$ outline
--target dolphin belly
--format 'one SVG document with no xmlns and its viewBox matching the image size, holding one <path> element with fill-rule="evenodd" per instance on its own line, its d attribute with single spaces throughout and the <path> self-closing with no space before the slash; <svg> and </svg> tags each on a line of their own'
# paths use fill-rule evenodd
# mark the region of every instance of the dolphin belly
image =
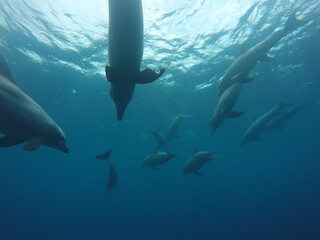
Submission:
<svg viewBox="0 0 320 240">
<path fill-rule="evenodd" d="M 142 59 L 143 53 L 143 16 L 142 5 L 141 0 L 109 0 L 109 30 L 108 43 L 109 63 L 110 67 L 124 68 L 139 71 Z"/>
</svg>

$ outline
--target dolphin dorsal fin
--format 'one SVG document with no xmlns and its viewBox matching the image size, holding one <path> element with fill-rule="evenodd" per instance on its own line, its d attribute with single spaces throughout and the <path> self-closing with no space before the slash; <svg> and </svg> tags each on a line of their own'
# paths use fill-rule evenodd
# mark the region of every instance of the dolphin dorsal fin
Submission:
<svg viewBox="0 0 320 240">
<path fill-rule="evenodd" d="M 11 82 L 15 84 L 16 84 L 14 80 L 13 76 L 6 61 L 4 57 L 0 54 L 0 75 L 4 76 L 6 78 Z"/>
</svg>

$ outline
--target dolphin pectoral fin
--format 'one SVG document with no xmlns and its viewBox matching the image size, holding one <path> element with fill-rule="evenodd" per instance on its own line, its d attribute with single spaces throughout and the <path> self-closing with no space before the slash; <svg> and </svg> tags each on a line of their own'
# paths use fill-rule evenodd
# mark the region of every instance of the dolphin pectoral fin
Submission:
<svg viewBox="0 0 320 240">
<path fill-rule="evenodd" d="M 108 160 L 108 159 L 110 156 L 112 152 L 112 150 L 110 147 L 105 153 L 100 155 L 96 155 L 95 158 L 99 159 Z"/>
<path fill-rule="evenodd" d="M 139 76 L 135 81 L 136 84 L 145 84 L 150 83 L 154 81 L 160 77 L 165 71 L 165 69 L 160 69 L 160 72 L 158 73 L 150 69 L 147 68 L 140 72 Z"/>
<path fill-rule="evenodd" d="M 9 136 L 5 136 L 1 138 L 0 139 L 0 147 L 7 147 L 16 145 L 22 143 L 26 141 L 25 139 L 21 139 Z"/>
<path fill-rule="evenodd" d="M 259 142 L 264 140 L 258 137 L 257 136 L 254 140 L 258 142 Z"/>
<path fill-rule="evenodd" d="M 274 60 L 274 58 L 266 54 L 262 56 L 259 60 L 261 62 L 266 62 Z"/>
<path fill-rule="evenodd" d="M 39 137 L 34 137 L 30 139 L 28 143 L 26 143 L 23 147 L 24 150 L 28 151 L 32 151 L 38 148 L 43 142 L 41 138 Z"/>
<path fill-rule="evenodd" d="M 235 118 L 240 116 L 245 112 L 230 112 L 227 116 L 227 118 Z"/>
<path fill-rule="evenodd" d="M 153 166 L 153 168 L 157 169 L 155 170 L 160 170 L 157 166 Z"/>
<path fill-rule="evenodd" d="M 114 82 L 116 77 L 115 78 L 115 73 L 114 68 L 113 70 L 110 66 L 106 65 L 105 70 L 106 77 L 109 82 L 112 83 Z"/>
<path fill-rule="evenodd" d="M 204 176 L 202 174 L 197 171 L 193 171 L 193 173 L 199 176 Z"/>
</svg>

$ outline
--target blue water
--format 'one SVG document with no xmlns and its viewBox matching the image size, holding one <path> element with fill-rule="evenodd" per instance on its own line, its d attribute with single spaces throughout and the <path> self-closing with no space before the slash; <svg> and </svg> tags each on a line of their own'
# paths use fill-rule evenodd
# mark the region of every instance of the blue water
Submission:
<svg viewBox="0 0 320 240">
<path fill-rule="evenodd" d="M 143 1 L 145 20 L 145 51 L 143 66 L 166 67 L 166 74 L 155 83 L 137 86 L 134 98 L 128 107 L 123 122 L 116 121 L 115 107 L 109 95 L 109 85 L 105 80 L 103 67 L 107 62 L 107 1 L 98 1 L 96 6 L 86 0 L 78 4 L 73 1 L 16 1 L 2 0 L 0 4 L 0 52 L 6 58 L 18 85 L 44 108 L 65 131 L 71 152 L 66 154 L 44 146 L 32 152 L 26 152 L 19 146 L 0 149 L 0 240 L 47 240 L 66 239 L 71 240 L 129 239 L 240 240 L 299 239 L 320 240 L 320 150 L 319 145 L 320 123 L 320 41 L 320 5 L 318 1 L 210 1 Z M 209 137 L 211 116 L 217 101 L 217 81 L 239 53 L 244 41 L 251 46 L 262 40 L 283 24 L 289 13 L 299 7 L 298 17 L 309 19 L 309 23 L 285 37 L 271 51 L 275 61 L 257 64 L 253 72 L 255 78 L 253 82 L 245 85 L 235 109 L 246 113 L 237 119 L 226 120 L 213 137 Z M 251 143 L 240 149 L 241 137 L 253 120 L 280 102 L 290 103 L 296 106 L 311 105 L 288 121 L 284 130 L 275 130 L 263 136 L 264 141 Z M 142 169 L 142 160 L 154 150 L 155 142 L 148 130 L 160 129 L 164 134 L 177 114 L 193 115 L 182 123 L 180 130 L 181 137 L 173 140 L 168 149 L 183 155 L 159 167 L 160 171 L 150 168 Z M 183 163 L 192 155 L 195 145 L 201 150 L 225 157 L 211 161 L 201 169 L 202 177 L 195 175 L 182 176 Z M 109 146 L 113 150 L 110 160 L 116 168 L 119 176 L 119 186 L 107 193 L 108 164 L 92 156 L 105 152 Z"/>
</svg>

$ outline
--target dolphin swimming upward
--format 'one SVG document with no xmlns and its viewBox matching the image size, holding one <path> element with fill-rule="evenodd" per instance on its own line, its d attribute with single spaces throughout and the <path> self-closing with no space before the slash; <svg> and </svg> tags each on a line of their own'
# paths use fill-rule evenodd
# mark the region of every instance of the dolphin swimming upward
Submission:
<svg viewBox="0 0 320 240">
<path fill-rule="evenodd" d="M 0 54 L 0 110 L 1 114 L 0 119 L 0 133 L 6 135 L 0 139 L 0 147 L 6 147 L 16 145 L 25 142 L 27 142 L 22 149 L 31 151 L 36 149 L 41 145 L 45 145 L 59 150 L 68 154 L 69 150 L 66 144 L 66 140 L 64 132 L 61 129 L 47 113 L 32 99 L 20 89 L 17 86 L 9 68 L 4 58 Z"/>
<path fill-rule="evenodd" d="M 272 59 L 265 53 L 270 50 L 275 44 L 287 34 L 292 31 L 306 23 L 305 21 L 299 20 L 296 17 L 296 11 L 294 11 L 288 18 L 283 29 L 274 31 L 272 34 L 256 45 L 242 53 L 231 65 L 227 70 L 221 80 L 219 88 L 219 96 L 234 83 L 237 82 L 245 83 L 249 82 L 253 79 L 248 77 L 250 72 L 258 61 L 268 61 Z"/>
<path fill-rule="evenodd" d="M 136 84 L 144 84 L 153 82 L 163 74 L 165 70 L 161 69 L 158 73 L 148 68 L 140 71 L 140 67 L 143 54 L 143 13 L 141 0 L 109 0 L 109 26 L 108 45 L 109 65 L 105 67 L 106 76 L 111 85 L 110 93 L 111 97 L 115 103 L 117 110 L 117 117 L 120 122 L 122 120 L 125 110 L 132 98 Z"/>
</svg>

